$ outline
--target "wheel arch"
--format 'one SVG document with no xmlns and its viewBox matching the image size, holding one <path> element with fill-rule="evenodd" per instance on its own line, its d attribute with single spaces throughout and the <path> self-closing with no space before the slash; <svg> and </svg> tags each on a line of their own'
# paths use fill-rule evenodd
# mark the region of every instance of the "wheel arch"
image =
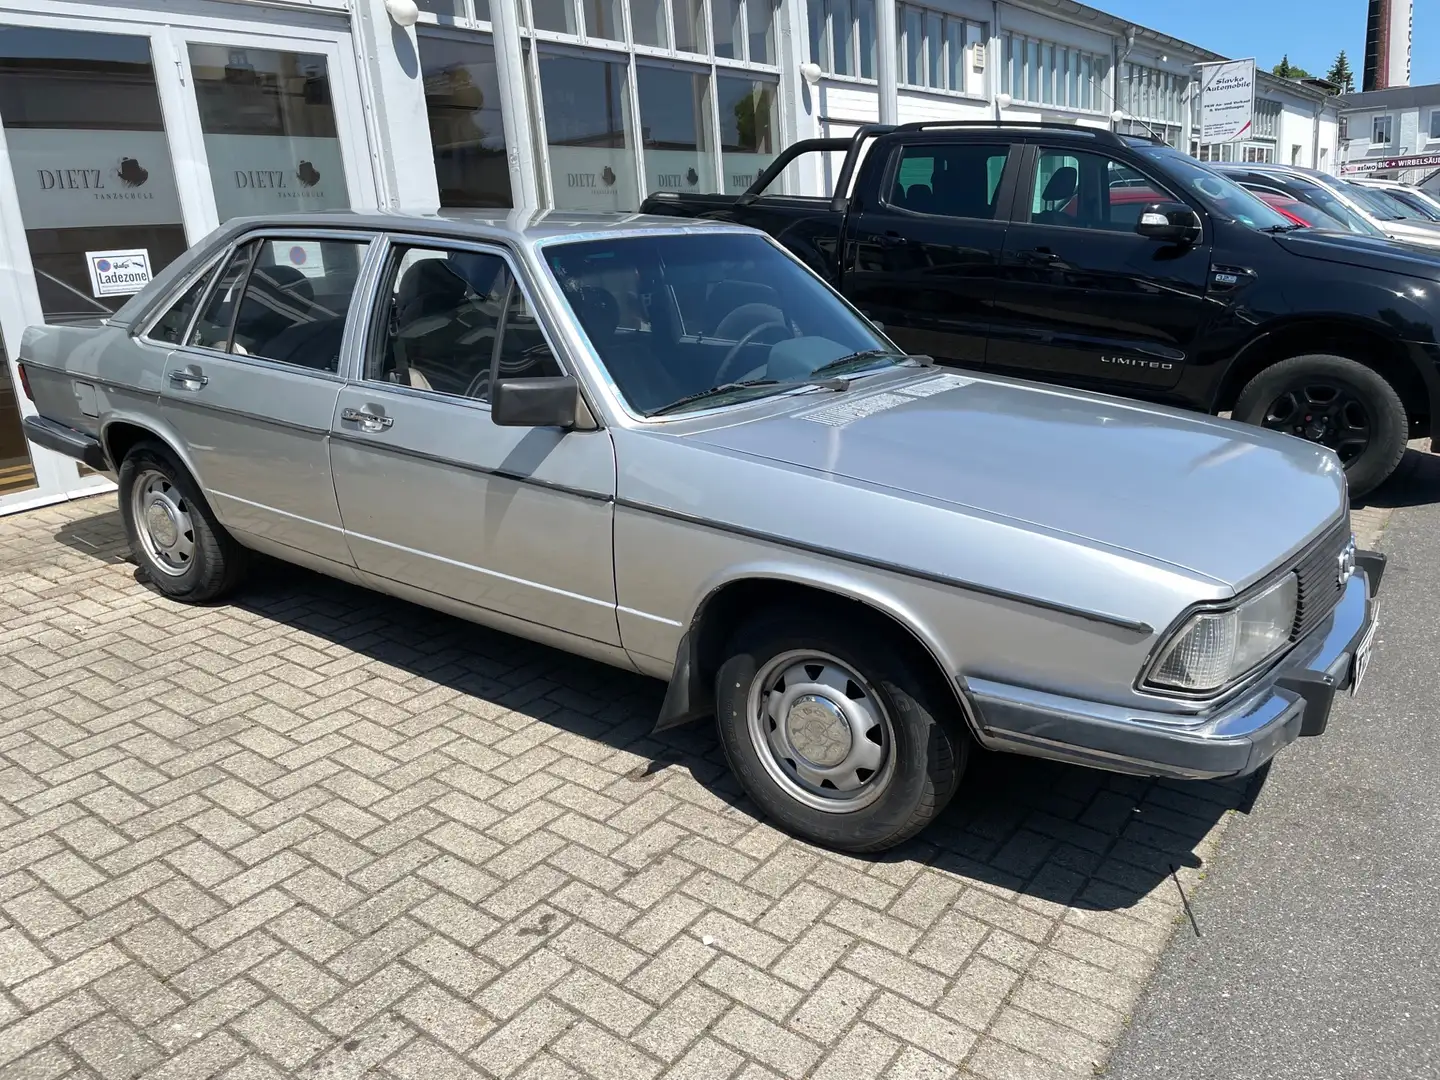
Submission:
<svg viewBox="0 0 1440 1080">
<path fill-rule="evenodd" d="M 1221 412 L 1233 409 L 1244 387 L 1263 370 L 1287 358 L 1314 353 L 1340 356 L 1364 365 L 1381 375 L 1396 390 L 1410 421 L 1410 439 L 1431 432 L 1440 409 L 1440 378 L 1421 370 L 1411 359 L 1402 341 L 1385 329 L 1364 321 L 1339 318 L 1299 318 L 1269 327 L 1240 350 L 1228 366 L 1213 411 Z"/>
<path fill-rule="evenodd" d="M 679 643 L 675 663 L 655 732 L 713 715 L 714 678 L 724 658 L 722 649 L 742 619 L 769 608 L 801 603 L 849 617 L 859 616 L 896 633 L 899 641 L 948 689 L 972 735 L 980 737 L 978 714 L 969 701 L 958 676 L 955 661 L 917 615 L 897 598 L 869 584 L 838 573 L 824 574 L 785 566 L 753 566 L 734 569 L 722 580 L 710 583 L 697 603 Z"/>
<path fill-rule="evenodd" d="M 126 456 L 135 445 L 143 441 L 155 441 L 164 446 L 187 471 L 204 493 L 205 487 L 203 480 L 191 456 L 184 450 L 182 441 L 168 425 L 156 422 L 150 417 L 140 417 L 116 412 L 106 417 L 100 429 L 100 439 L 108 459 L 117 473 Z"/>
</svg>

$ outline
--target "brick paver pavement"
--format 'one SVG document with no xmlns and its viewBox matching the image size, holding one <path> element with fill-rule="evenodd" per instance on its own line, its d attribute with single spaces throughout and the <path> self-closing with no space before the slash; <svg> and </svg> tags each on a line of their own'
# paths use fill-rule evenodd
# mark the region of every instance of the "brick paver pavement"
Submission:
<svg viewBox="0 0 1440 1080">
<path fill-rule="evenodd" d="M 851 858 L 806 846 L 759 822 L 728 774 L 711 730 L 702 725 L 651 738 L 660 685 L 280 565 L 264 564 L 233 604 L 205 609 L 174 604 L 145 587 L 126 560 L 112 497 L 0 519 L 0 1076 L 262 1080 L 274 1076 L 644 1080 L 654 1077 L 1058 1077 L 1090 1074 L 1109 1052 L 1191 889 L 1241 785 L 1155 783 L 1010 758 L 977 757 L 962 795 L 924 836 L 883 858 Z"/>
</svg>

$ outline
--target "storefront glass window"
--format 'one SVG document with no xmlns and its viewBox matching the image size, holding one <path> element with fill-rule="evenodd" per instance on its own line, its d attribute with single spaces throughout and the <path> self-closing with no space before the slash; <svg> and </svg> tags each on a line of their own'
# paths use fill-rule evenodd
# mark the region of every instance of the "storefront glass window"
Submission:
<svg viewBox="0 0 1440 1080">
<path fill-rule="evenodd" d="M 774 39 L 775 31 L 775 18 L 779 0 L 748 0 L 746 9 L 749 34 L 749 50 L 747 59 L 753 63 L 774 64 L 778 62 Z"/>
<path fill-rule="evenodd" d="M 744 29 L 741 23 L 741 12 L 739 0 L 711 0 L 715 55 L 719 57 L 732 58 L 741 58 L 740 49 L 744 34 Z"/>
<path fill-rule="evenodd" d="M 675 36 L 674 47 L 680 51 L 703 53 L 707 46 L 707 40 L 703 15 L 703 0 L 671 0 L 672 19 Z"/>
<path fill-rule="evenodd" d="M 81 322 L 107 317 L 147 280 L 187 248 L 170 149 L 163 125 L 148 38 L 36 28 L 0 27 L 0 123 L 4 124 L 22 219 L 43 313 L 47 322 Z"/>
<path fill-rule="evenodd" d="M 419 52 L 441 207 L 508 208 L 513 204 L 494 48 L 487 40 L 478 38 L 464 40 L 423 32 L 418 35 Z"/>
<path fill-rule="evenodd" d="M 571 34 L 579 33 L 575 18 L 575 9 L 574 0 L 531 0 L 531 10 L 535 29 Z"/>
<path fill-rule="evenodd" d="M 539 63 L 552 194 L 557 209 L 632 210 L 638 208 L 633 145 L 628 134 L 626 62 L 541 51 Z"/>
<path fill-rule="evenodd" d="M 10 368 L 2 340 L 0 342 L 0 497 L 36 487 L 36 479 L 21 425 L 21 418 Z"/>
<path fill-rule="evenodd" d="M 666 25 L 666 8 L 669 0 L 631 0 L 630 4 L 632 37 L 636 44 L 660 47 L 668 47 L 669 43 Z"/>
<path fill-rule="evenodd" d="M 623 36 L 623 25 L 620 7 L 621 0 L 582 0 L 587 36 L 612 40 L 621 40 Z"/>
<path fill-rule="evenodd" d="M 776 156 L 779 133 L 777 83 L 770 81 L 720 75 L 717 80 L 724 188 L 725 193 L 739 194 L 751 185 L 757 176 Z"/>
<path fill-rule="evenodd" d="M 638 91 L 647 191 L 680 191 L 709 193 L 716 191 L 708 74 L 643 65 L 637 68 Z"/>
<path fill-rule="evenodd" d="M 349 207 L 349 199 L 326 62 L 323 55 L 191 43 L 189 53 L 219 221 L 242 215 Z"/>
</svg>

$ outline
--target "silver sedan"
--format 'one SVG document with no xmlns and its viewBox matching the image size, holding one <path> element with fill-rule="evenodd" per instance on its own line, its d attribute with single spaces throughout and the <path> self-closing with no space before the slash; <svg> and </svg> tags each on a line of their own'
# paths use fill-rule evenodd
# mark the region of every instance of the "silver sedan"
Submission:
<svg viewBox="0 0 1440 1080">
<path fill-rule="evenodd" d="M 658 728 L 714 716 L 729 761 L 755 803 L 788 830 L 854 852 L 886 849 L 918 831 L 946 806 L 978 746 L 1099 767 L 1191 779 L 1254 772 L 1295 737 L 1323 732 L 1334 693 L 1359 684 L 1369 652 L 1383 557 L 1354 550 L 1343 470 L 1331 451 L 1288 436 L 1128 401 L 938 367 L 907 354 L 767 236 L 733 226 L 614 216 L 416 217 L 328 214 L 232 222 L 204 240 L 101 326 L 31 327 L 19 355 L 39 413 L 26 422 L 29 437 L 114 476 L 135 557 L 157 590 L 186 601 L 212 601 L 239 585 L 251 551 L 262 553 L 669 682 Z"/>
</svg>

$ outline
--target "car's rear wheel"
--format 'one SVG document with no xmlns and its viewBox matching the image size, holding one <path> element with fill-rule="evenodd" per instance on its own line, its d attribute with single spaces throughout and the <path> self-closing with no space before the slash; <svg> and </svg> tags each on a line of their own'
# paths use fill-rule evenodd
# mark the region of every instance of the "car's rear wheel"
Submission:
<svg viewBox="0 0 1440 1080">
<path fill-rule="evenodd" d="M 1378 372 L 1353 360 L 1335 355 L 1313 354 L 1288 358 L 1262 371 L 1243 388 L 1232 415 L 1236 419 L 1303 438 L 1334 450 L 1345 468 L 1352 497 L 1368 494 L 1392 474 L 1403 456 L 1410 427 L 1405 407 L 1392 385 Z"/>
<path fill-rule="evenodd" d="M 772 613 L 745 624 L 732 638 L 717 676 L 717 716 L 721 740 L 729 763 L 749 796 L 780 826 L 806 839 L 841 851 L 872 852 L 892 847 L 920 831 L 942 810 L 956 789 L 967 759 L 968 743 L 957 707 L 944 686 L 893 636 L 871 624 L 849 628 L 812 616 Z"/>
<path fill-rule="evenodd" d="M 220 526 L 191 476 L 160 443 L 140 442 L 126 456 L 118 472 L 119 499 L 122 519 L 133 556 L 151 582 L 162 593 L 187 602 L 203 602 L 219 598 L 234 587 L 243 575 L 247 552 Z"/>
</svg>

